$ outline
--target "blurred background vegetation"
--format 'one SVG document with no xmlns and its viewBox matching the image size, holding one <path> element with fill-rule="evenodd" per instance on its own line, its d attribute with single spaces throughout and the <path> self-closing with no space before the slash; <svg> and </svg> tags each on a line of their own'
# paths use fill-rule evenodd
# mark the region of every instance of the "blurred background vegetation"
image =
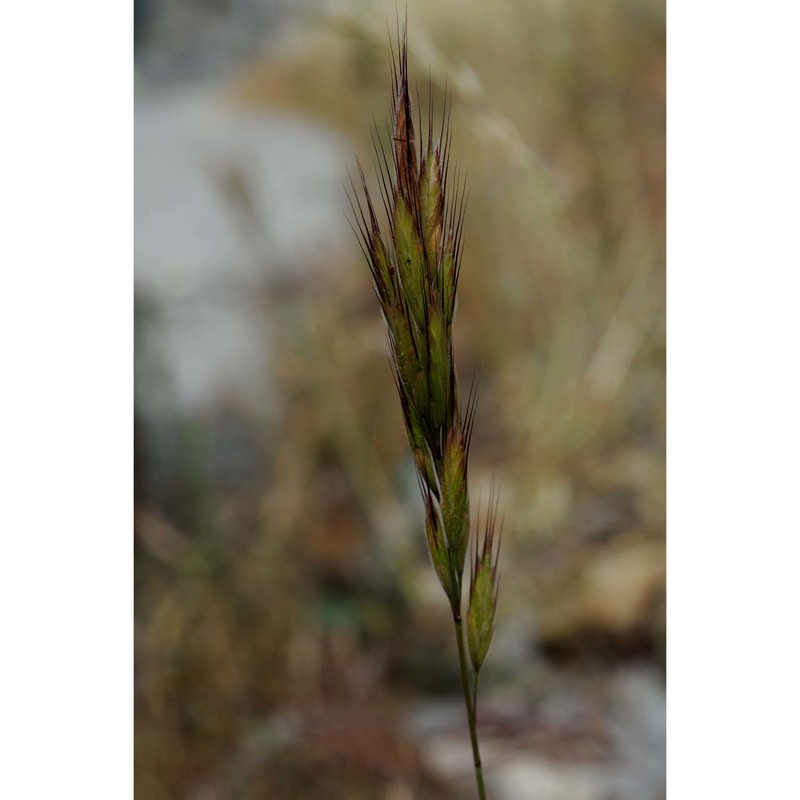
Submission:
<svg viewBox="0 0 800 800">
<path fill-rule="evenodd" d="M 448 608 L 426 556 L 419 499 L 369 273 L 346 222 L 345 168 L 370 161 L 373 115 L 381 132 L 389 107 L 389 33 L 395 29 L 395 3 L 148 0 L 136 3 L 136 104 L 135 733 L 137 798 L 458 798 L 472 792 L 468 743 Z M 429 82 L 440 110 L 446 84 L 453 93 L 453 159 L 466 170 L 470 193 L 455 343 L 462 385 L 477 372 L 481 388 L 470 466 L 473 515 L 493 476 L 501 485 L 505 529 L 498 628 L 482 682 L 481 733 L 493 798 L 658 798 L 664 796 L 665 520 L 665 24 L 663 3 L 649 0 L 506 0 L 490 2 L 408 2 L 410 62 L 425 104 Z"/>
</svg>

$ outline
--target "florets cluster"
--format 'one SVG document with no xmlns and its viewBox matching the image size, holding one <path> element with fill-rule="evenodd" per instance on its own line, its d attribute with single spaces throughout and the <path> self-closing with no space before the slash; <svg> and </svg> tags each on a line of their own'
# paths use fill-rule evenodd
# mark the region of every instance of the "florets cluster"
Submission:
<svg viewBox="0 0 800 800">
<path fill-rule="evenodd" d="M 409 88 L 405 37 L 392 68 L 392 114 L 391 145 L 387 148 L 374 136 L 381 201 L 389 224 L 382 228 L 359 165 L 364 205 L 351 181 L 355 224 L 385 321 L 393 371 L 426 511 L 426 537 L 433 564 L 456 617 L 460 620 L 461 590 L 470 532 L 467 464 L 476 404 L 474 383 L 462 418 L 453 354 L 452 331 L 460 269 L 466 184 L 457 179 L 454 193 L 448 184 L 451 125 L 447 97 L 438 138 L 434 136 L 431 104 L 428 109 L 427 138 L 417 146 Z M 496 561 L 485 570 L 481 558 L 472 569 L 472 592 L 488 580 L 494 585 Z M 490 632 L 479 648 L 485 657 L 493 625 L 494 609 L 481 600 L 482 630 Z M 486 597 L 481 588 L 475 596 Z"/>
</svg>

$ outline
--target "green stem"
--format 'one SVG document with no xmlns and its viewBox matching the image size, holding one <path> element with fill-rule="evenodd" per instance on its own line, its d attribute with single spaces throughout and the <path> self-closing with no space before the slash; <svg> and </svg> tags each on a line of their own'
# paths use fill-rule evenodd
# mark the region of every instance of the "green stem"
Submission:
<svg viewBox="0 0 800 800">
<path fill-rule="evenodd" d="M 454 619 L 459 655 L 462 682 L 466 706 L 473 754 L 474 765 L 479 796 L 480 800 L 486 800 L 486 794 L 484 785 L 481 760 L 478 742 L 475 712 L 470 690 L 467 664 L 463 636 L 463 627 L 460 613 L 454 613 Z"/>
</svg>

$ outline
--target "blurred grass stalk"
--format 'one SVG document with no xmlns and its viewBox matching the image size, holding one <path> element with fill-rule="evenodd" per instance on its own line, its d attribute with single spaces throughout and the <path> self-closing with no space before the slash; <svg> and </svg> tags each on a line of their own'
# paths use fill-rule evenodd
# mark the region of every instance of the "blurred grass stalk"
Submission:
<svg viewBox="0 0 800 800">
<path fill-rule="evenodd" d="M 432 99 L 429 103 L 427 141 L 417 147 L 408 82 L 406 27 L 401 36 L 398 29 L 398 52 L 392 63 L 392 140 L 388 155 L 377 133 L 373 137 L 380 180 L 379 194 L 388 219 L 388 232 L 381 229 L 362 168 L 358 166 L 365 205 L 351 179 L 353 226 L 371 271 L 375 293 L 381 305 L 390 348 L 392 369 L 424 503 L 426 540 L 434 568 L 452 609 L 478 790 L 481 800 L 486 798 L 477 733 L 476 716 L 478 677 L 492 639 L 497 601 L 499 539 L 495 539 L 497 500 L 490 498 L 485 530 L 473 540 L 466 632 L 462 617 L 462 587 L 470 533 L 467 463 L 477 397 L 473 381 L 462 420 L 453 352 L 452 331 L 462 250 L 462 235 L 467 185 L 456 173 L 454 192 L 448 184 L 451 128 L 447 97 L 438 140 L 434 137 Z M 468 648 L 472 671 L 471 683 L 466 655 Z"/>
</svg>

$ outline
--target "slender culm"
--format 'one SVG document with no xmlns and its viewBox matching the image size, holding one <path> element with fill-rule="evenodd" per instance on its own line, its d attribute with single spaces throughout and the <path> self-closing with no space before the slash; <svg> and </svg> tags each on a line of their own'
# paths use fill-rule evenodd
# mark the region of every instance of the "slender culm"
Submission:
<svg viewBox="0 0 800 800">
<path fill-rule="evenodd" d="M 485 531 L 476 531 L 470 568 L 470 592 L 466 634 L 472 670 L 472 682 L 467 661 L 462 613 L 462 588 L 470 534 L 470 519 L 467 464 L 477 399 L 474 381 L 462 415 L 455 369 L 452 336 L 462 250 L 462 232 L 466 199 L 466 181 L 448 185 L 451 118 L 446 95 L 441 126 L 434 132 L 432 104 L 428 106 L 427 134 L 417 142 L 408 78 L 407 37 L 404 27 L 396 58 L 392 52 L 392 121 L 390 146 L 384 147 L 376 133 L 372 138 L 376 153 L 380 198 L 388 222 L 382 226 L 359 164 L 360 193 L 351 179 L 353 224 L 371 272 L 374 289 L 383 313 L 391 355 L 391 365 L 424 504 L 426 539 L 433 566 L 449 602 L 455 628 L 479 797 L 486 799 L 477 735 L 476 707 L 478 675 L 490 643 L 496 610 L 497 588 L 497 550 L 495 543 L 496 502 L 490 505 Z"/>
</svg>

